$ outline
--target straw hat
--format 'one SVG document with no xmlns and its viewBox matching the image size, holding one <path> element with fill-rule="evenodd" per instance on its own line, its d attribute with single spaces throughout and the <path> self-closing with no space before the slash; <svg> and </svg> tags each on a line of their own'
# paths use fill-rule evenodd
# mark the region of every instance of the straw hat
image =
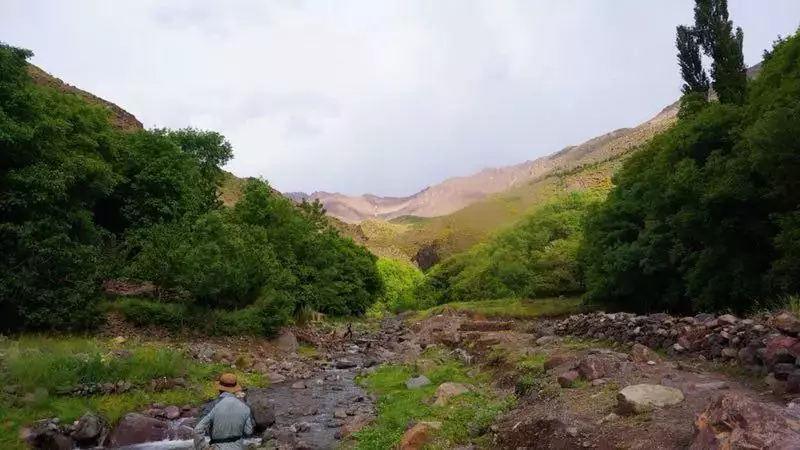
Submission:
<svg viewBox="0 0 800 450">
<path fill-rule="evenodd" d="M 218 384 L 218 390 L 223 391 L 234 393 L 240 391 L 242 389 L 238 382 L 236 375 L 229 373 L 225 373 L 220 376 Z"/>
</svg>

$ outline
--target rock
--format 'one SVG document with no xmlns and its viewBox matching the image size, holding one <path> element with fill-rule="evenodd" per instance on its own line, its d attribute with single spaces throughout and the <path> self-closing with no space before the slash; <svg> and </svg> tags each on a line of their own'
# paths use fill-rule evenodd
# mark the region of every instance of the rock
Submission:
<svg viewBox="0 0 800 450">
<path fill-rule="evenodd" d="M 680 353 L 684 351 L 685 349 L 680 343 L 677 343 L 673 344 L 672 348 L 676 353 Z"/>
<path fill-rule="evenodd" d="M 269 372 L 268 371 L 267 376 L 272 384 L 280 383 L 286 380 L 287 378 L 279 373 L 275 372 Z"/>
<path fill-rule="evenodd" d="M 169 423 L 157 419 L 134 413 L 130 413 L 125 415 L 116 427 L 111 434 L 109 441 L 110 447 L 119 447 L 163 440 L 167 438 L 169 427 Z"/>
<path fill-rule="evenodd" d="M 788 334 L 797 335 L 800 331 L 800 320 L 796 314 L 786 311 L 784 311 L 775 316 L 772 317 L 771 322 L 774 327 L 783 332 Z"/>
<path fill-rule="evenodd" d="M 307 386 L 306 385 L 305 381 L 302 380 L 298 381 L 297 381 L 291 385 L 292 389 L 306 389 Z"/>
<path fill-rule="evenodd" d="M 438 387 L 435 393 L 435 397 L 434 406 L 445 406 L 450 398 L 469 392 L 469 388 L 463 384 L 451 382 L 445 382 Z"/>
<path fill-rule="evenodd" d="M 631 351 L 632 357 L 634 362 L 642 363 L 646 363 L 650 361 L 658 361 L 662 358 L 652 350 L 646 346 L 636 343 L 633 347 Z"/>
<path fill-rule="evenodd" d="M 30 438 L 30 442 L 33 449 L 40 450 L 71 450 L 74 448 L 74 444 L 73 440 L 57 431 L 49 430 L 44 430 L 37 433 Z"/>
<path fill-rule="evenodd" d="M 112 343 L 116 345 L 120 345 L 126 342 L 128 340 L 124 337 L 122 336 L 116 336 L 116 337 L 112 339 Z"/>
<path fill-rule="evenodd" d="M 601 378 L 599 379 L 593 380 L 591 384 L 595 387 L 600 386 L 607 384 L 608 380 L 604 379 L 605 378 Z"/>
<path fill-rule="evenodd" d="M 603 424 L 603 423 L 615 421 L 619 419 L 619 415 L 613 412 L 611 412 L 599 421 L 598 422 L 599 424 Z"/>
<path fill-rule="evenodd" d="M 543 367 L 546 372 L 554 368 L 564 365 L 570 361 L 566 356 L 562 355 L 552 355 L 548 360 L 543 363 Z"/>
<path fill-rule="evenodd" d="M 419 422 L 407 431 L 402 437 L 400 447 L 401 450 L 419 450 L 430 438 L 431 432 L 432 430 L 441 428 L 441 422 Z"/>
<path fill-rule="evenodd" d="M 734 316 L 730 314 L 724 314 L 717 318 L 718 322 L 722 325 L 724 326 L 728 325 L 732 325 L 738 322 L 738 319 Z"/>
<path fill-rule="evenodd" d="M 410 389 L 414 389 L 430 385 L 431 381 L 423 375 L 419 375 L 421 376 L 411 378 L 405 382 L 406 386 Z"/>
<path fill-rule="evenodd" d="M 787 336 L 778 336 L 766 341 L 766 346 L 764 356 L 764 364 L 770 367 L 778 363 L 793 363 L 800 354 L 800 340 Z"/>
<path fill-rule="evenodd" d="M 787 382 L 786 389 L 788 393 L 795 394 L 800 393 L 800 369 L 798 369 L 789 374 L 787 378 Z"/>
<path fill-rule="evenodd" d="M 511 330 L 514 326 L 514 322 L 510 321 L 474 321 L 470 322 L 465 322 L 460 325 L 459 331 L 470 331 L 487 332 Z"/>
<path fill-rule="evenodd" d="M 273 425 L 276 421 L 274 407 L 269 401 L 266 389 L 249 389 L 245 398 L 246 402 L 250 408 L 254 419 L 256 432 L 260 432 Z"/>
<path fill-rule="evenodd" d="M 178 419 L 181 415 L 181 410 L 177 406 L 171 405 L 169 406 L 168 406 L 164 409 L 164 413 L 165 417 L 169 420 L 173 420 Z"/>
<path fill-rule="evenodd" d="M 795 365 L 788 363 L 778 363 L 773 366 L 773 372 L 776 379 L 781 380 L 786 380 L 791 373 L 795 371 Z"/>
<path fill-rule="evenodd" d="M 553 341 L 556 338 L 553 336 L 542 336 L 535 340 L 536 345 L 543 345 Z"/>
<path fill-rule="evenodd" d="M 346 359 L 339 359 L 341 360 L 337 360 L 334 364 L 335 369 L 346 369 L 353 368 L 357 366 L 357 363 L 350 361 Z"/>
<path fill-rule="evenodd" d="M 371 415 L 359 415 L 361 416 L 356 416 L 346 422 L 335 435 L 339 438 L 343 438 L 348 436 L 353 433 L 355 433 L 370 425 L 375 421 L 375 417 Z"/>
<path fill-rule="evenodd" d="M 290 331 L 285 329 L 281 331 L 276 340 L 276 346 L 281 350 L 286 352 L 295 353 L 299 346 L 296 336 Z"/>
<path fill-rule="evenodd" d="M 380 361 L 376 358 L 369 356 L 367 356 L 363 361 L 363 367 L 365 368 L 369 368 L 378 365 Z"/>
<path fill-rule="evenodd" d="M 569 427 L 565 430 L 567 434 L 573 437 L 577 437 L 579 433 L 578 429 L 575 427 Z"/>
<path fill-rule="evenodd" d="M 589 355 L 581 360 L 578 365 L 577 370 L 581 377 L 586 380 L 591 381 L 605 376 L 605 369 L 603 360 L 597 356 Z"/>
<path fill-rule="evenodd" d="M 639 384 L 626 387 L 617 393 L 618 406 L 621 412 L 626 413 L 639 413 L 662 407 L 678 404 L 684 400 L 684 395 L 679 389 L 665 386 L 649 384 Z"/>
<path fill-rule="evenodd" d="M 721 354 L 724 358 L 731 359 L 737 358 L 739 354 L 738 350 L 734 348 L 727 347 L 723 349 Z"/>
<path fill-rule="evenodd" d="M 800 417 L 794 412 L 768 403 L 756 402 L 734 392 L 730 392 L 721 396 L 709 405 L 696 421 L 697 434 L 690 448 L 694 450 L 715 449 L 738 449 L 759 448 L 782 449 L 800 448 L 800 433 L 796 424 Z"/>
<path fill-rule="evenodd" d="M 570 388 L 574 387 L 575 382 L 579 379 L 580 375 L 577 371 L 572 370 L 561 374 L 557 377 L 557 381 L 559 385 L 563 388 Z"/>
<path fill-rule="evenodd" d="M 72 437 L 78 445 L 85 447 L 94 447 L 102 444 L 108 432 L 108 421 L 103 417 L 87 411 L 79 420 L 76 425 Z"/>
<path fill-rule="evenodd" d="M 338 409 L 334 411 L 333 416 L 335 418 L 340 419 L 344 419 L 348 417 L 348 416 L 345 410 L 343 409 Z"/>
<path fill-rule="evenodd" d="M 695 389 L 699 391 L 707 391 L 718 390 L 729 389 L 730 387 L 727 382 L 723 381 L 717 381 L 715 382 L 711 382 L 696 384 Z"/>
</svg>

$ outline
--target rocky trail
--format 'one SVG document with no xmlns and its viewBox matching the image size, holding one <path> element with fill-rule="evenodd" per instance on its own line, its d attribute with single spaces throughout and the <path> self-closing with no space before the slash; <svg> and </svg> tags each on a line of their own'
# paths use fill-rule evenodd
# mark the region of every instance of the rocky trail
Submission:
<svg viewBox="0 0 800 450">
<path fill-rule="evenodd" d="M 664 315 L 645 316 L 594 314 L 573 316 L 563 320 L 490 320 L 452 311 L 418 320 L 388 319 L 377 330 L 346 337 L 297 329 L 277 341 L 279 346 L 289 350 L 285 357 L 252 362 L 253 368 L 274 380 L 268 388 L 249 388 L 247 398 L 258 424 L 258 434 L 247 442 L 251 449 L 328 449 L 358 446 L 349 435 L 373 424 L 378 414 L 375 395 L 364 390 L 357 378 L 383 364 L 402 364 L 420 374 L 436 365 L 446 363 L 442 357 L 430 358 L 432 348 L 475 373 L 490 373 L 492 390 L 499 396 L 515 396 L 514 406 L 494 418 L 490 427 L 472 434 L 459 448 L 548 449 L 736 449 L 741 448 L 800 449 L 800 400 L 795 401 L 798 390 L 800 339 L 800 324 L 781 314 L 743 322 L 731 316 L 674 319 Z M 154 405 L 150 410 L 130 413 L 111 430 L 103 431 L 104 425 L 85 417 L 69 431 L 75 441 L 97 439 L 111 449 L 192 449 L 191 429 L 199 408 Z M 400 446 L 404 450 L 425 448 L 437 431 L 422 421 L 411 420 Z M 312 358 L 294 357 L 298 339 L 313 345 L 318 353 Z M 436 396 L 459 384 L 443 381 L 436 389 Z M 412 390 L 423 377 L 415 377 L 404 383 Z M 198 348 L 196 357 L 202 358 L 213 352 Z M 455 390 L 447 395 L 458 396 L 469 390 Z"/>
</svg>

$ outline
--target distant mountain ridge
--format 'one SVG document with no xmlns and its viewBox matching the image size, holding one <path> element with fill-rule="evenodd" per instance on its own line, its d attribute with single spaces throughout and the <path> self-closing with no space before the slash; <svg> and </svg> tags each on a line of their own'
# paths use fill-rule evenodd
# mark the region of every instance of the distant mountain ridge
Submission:
<svg viewBox="0 0 800 450">
<path fill-rule="evenodd" d="M 365 220 L 375 218 L 389 220 L 403 216 L 430 217 L 444 216 L 455 212 L 476 202 L 509 189 L 516 185 L 578 163 L 587 163 L 609 157 L 618 152 L 613 148 L 608 148 L 608 144 L 615 141 L 625 141 L 625 136 L 630 135 L 632 140 L 639 144 L 640 139 L 634 137 L 639 127 L 619 129 L 587 141 L 578 145 L 569 146 L 553 154 L 514 165 L 484 169 L 472 175 L 449 178 L 440 183 L 424 189 L 408 197 L 383 197 L 367 194 L 356 196 L 325 192 L 316 192 L 309 194 L 295 192 L 284 194 L 294 199 L 318 199 L 325 207 L 329 214 L 349 223 L 359 223 Z M 669 121 L 674 118 L 677 112 L 677 104 L 673 104 L 663 110 L 650 121 Z"/>
</svg>

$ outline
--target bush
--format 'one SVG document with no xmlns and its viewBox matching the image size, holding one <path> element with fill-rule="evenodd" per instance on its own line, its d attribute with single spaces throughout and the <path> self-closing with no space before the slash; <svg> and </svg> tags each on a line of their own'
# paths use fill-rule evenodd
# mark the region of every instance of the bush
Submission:
<svg viewBox="0 0 800 450">
<path fill-rule="evenodd" d="M 424 309 L 434 305 L 424 304 L 415 294 L 417 288 L 424 278 L 422 272 L 417 268 L 403 261 L 387 259 L 379 259 L 377 262 L 377 269 L 385 287 L 385 292 L 378 300 L 383 307 L 394 313 L 398 313 L 402 311 Z"/>
<path fill-rule="evenodd" d="M 109 309 L 113 310 L 119 313 L 129 322 L 136 326 L 147 326 L 151 325 L 164 327 L 169 329 L 176 330 L 191 325 L 188 309 L 185 304 L 164 302 L 146 299 L 128 298 L 116 300 L 108 305 Z"/>
<path fill-rule="evenodd" d="M 682 313 L 711 310 L 749 311 L 758 298 L 777 298 L 800 291 L 799 275 L 800 247 L 796 244 L 799 233 L 797 194 L 800 189 L 797 174 L 800 169 L 800 71 L 800 34 L 778 44 L 756 79 L 751 82 L 746 102 L 742 107 L 712 102 L 680 120 L 674 128 L 653 140 L 644 150 L 630 158 L 615 179 L 615 186 L 605 203 L 590 214 L 587 220 L 582 252 L 585 269 L 588 301 L 639 312 L 668 311 Z"/>
<path fill-rule="evenodd" d="M 433 303 L 440 304 L 452 302 L 514 297 L 521 298 L 533 298 L 580 293 L 583 289 L 582 273 L 578 258 L 579 245 L 582 233 L 582 220 L 588 209 L 596 201 L 593 193 L 574 193 L 542 206 L 513 227 L 498 234 L 488 242 L 477 246 L 469 251 L 449 258 L 436 266 L 426 275 L 424 284 L 417 290 L 417 295 Z"/>
</svg>

